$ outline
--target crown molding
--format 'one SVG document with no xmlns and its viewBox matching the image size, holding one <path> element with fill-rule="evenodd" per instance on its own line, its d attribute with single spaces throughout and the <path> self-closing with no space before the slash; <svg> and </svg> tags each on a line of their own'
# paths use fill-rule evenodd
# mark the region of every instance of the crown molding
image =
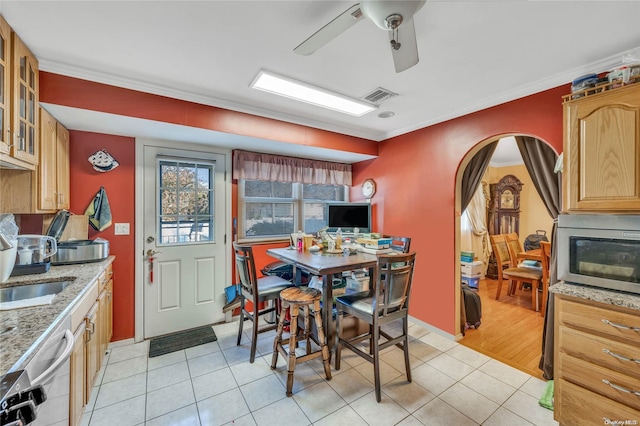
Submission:
<svg viewBox="0 0 640 426">
<path fill-rule="evenodd" d="M 590 73 L 599 73 L 613 69 L 619 66 L 623 65 L 622 58 L 624 54 L 636 49 L 630 49 L 590 63 L 564 71 L 555 75 L 529 83 L 509 91 L 502 92 L 465 107 L 453 110 L 449 113 L 438 116 L 434 119 L 422 121 L 412 126 L 403 128 L 393 132 L 386 133 L 383 139 L 388 139 L 394 137 L 456 118 L 511 101 L 560 86 L 571 83 L 576 77 Z"/>
<path fill-rule="evenodd" d="M 126 78 L 112 74 L 93 70 L 77 66 L 73 66 L 43 58 L 39 58 L 39 69 L 43 71 L 114 86 L 172 98 L 258 116 L 333 132 L 380 142 L 385 137 L 382 132 L 370 131 L 332 124 L 295 115 L 279 113 L 275 111 L 259 108 L 245 104 L 234 102 L 227 99 L 201 95 L 197 93 L 177 89 L 162 85 L 154 84 L 136 79 Z"/>
<path fill-rule="evenodd" d="M 512 90 L 501 92 L 477 102 L 441 115 L 433 119 L 422 121 L 410 126 L 391 132 L 368 131 L 364 129 L 341 126 L 296 115 L 286 114 L 211 96 L 204 96 L 200 94 L 129 78 L 61 63 L 44 58 L 39 58 L 39 66 L 41 70 L 67 76 L 96 82 L 197 103 L 305 126 L 379 142 L 385 140 L 482 110 L 563 85 L 568 84 L 578 76 L 590 73 L 598 73 L 612 69 L 623 64 L 622 55 L 636 49 L 630 49 L 590 63 L 564 71 L 549 77 L 528 83 Z"/>
</svg>

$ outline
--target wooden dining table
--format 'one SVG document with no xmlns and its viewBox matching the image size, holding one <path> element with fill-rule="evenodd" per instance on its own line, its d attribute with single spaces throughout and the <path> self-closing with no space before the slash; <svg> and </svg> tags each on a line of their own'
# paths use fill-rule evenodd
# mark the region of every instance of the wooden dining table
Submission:
<svg viewBox="0 0 640 426">
<path fill-rule="evenodd" d="M 518 260 L 532 260 L 541 262 L 542 260 L 542 250 L 541 248 L 520 252 L 517 256 Z"/>
<path fill-rule="evenodd" d="M 335 322 L 333 318 L 333 279 L 334 275 L 342 276 L 343 272 L 365 268 L 369 270 L 369 276 L 374 278 L 376 273 L 377 259 L 376 255 L 360 252 L 349 254 L 338 253 L 334 254 L 325 253 L 321 251 L 313 253 L 308 251 L 299 252 L 295 249 L 289 248 L 270 248 L 265 252 L 269 255 L 282 261 L 293 265 L 296 273 L 296 282 L 300 283 L 300 272 L 304 271 L 310 274 L 322 277 L 322 315 L 323 327 L 326 331 L 327 343 L 330 349 L 334 348 L 335 332 Z"/>
</svg>

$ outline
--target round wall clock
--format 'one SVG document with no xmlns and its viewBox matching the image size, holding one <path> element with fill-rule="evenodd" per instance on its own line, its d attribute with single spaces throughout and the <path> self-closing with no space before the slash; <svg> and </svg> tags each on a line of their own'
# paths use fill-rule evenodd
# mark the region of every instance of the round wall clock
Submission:
<svg viewBox="0 0 640 426">
<path fill-rule="evenodd" d="M 371 179 L 366 179 L 363 183 L 361 188 L 363 196 L 366 198 L 370 199 L 374 195 L 376 191 L 376 187 L 375 182 Z"/>
</svg>

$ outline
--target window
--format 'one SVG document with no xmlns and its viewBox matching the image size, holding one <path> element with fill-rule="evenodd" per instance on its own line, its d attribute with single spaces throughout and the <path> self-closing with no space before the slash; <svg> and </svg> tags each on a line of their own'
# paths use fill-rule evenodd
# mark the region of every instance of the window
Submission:
<svg viewBox="0 0 640 426">
<path fill-rule="evenodd" d="M 168 158 L 158 158 L 158 173 L 160 214 L 158 220 L 158 241 L 160 245 L 183 244 L 205 241 L 214 241 L 214 219 L 213 208 L 214 168 L 215 164 L 210 162 L 192 162 L 178 161 Z"/>
<path fill-rule="evenodd" d="M 290 183 L 250 180 L 239 180 L 239 203 L 240 215 L 238 232 L 240 238 L 273 239 L 287 237 L 292 233 L 300 229 L 307 233 L 312 233 L 316 232 L 327 224 L 327 211 L 326 204 L 338 201 L 348 201 L 348 187 L 344 185 L 330 185 Z"/>
</svg>

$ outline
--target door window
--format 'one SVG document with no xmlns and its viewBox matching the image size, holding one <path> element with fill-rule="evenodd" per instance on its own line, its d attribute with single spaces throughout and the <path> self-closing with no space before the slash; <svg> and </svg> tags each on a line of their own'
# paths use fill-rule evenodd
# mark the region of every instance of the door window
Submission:
<svg viewBox="0 0 640 426">
<path fill-rule="evenodd" d="M 215 162 L 197 162 L 164 157 L 158 157 L 158 205 L 159 216 L 157 221 L 158 225 L 158 241 L 160 245 L 188 244 L 202 242 L 215 242 L 214 223 L 214 180 Z"/>
</svg>

